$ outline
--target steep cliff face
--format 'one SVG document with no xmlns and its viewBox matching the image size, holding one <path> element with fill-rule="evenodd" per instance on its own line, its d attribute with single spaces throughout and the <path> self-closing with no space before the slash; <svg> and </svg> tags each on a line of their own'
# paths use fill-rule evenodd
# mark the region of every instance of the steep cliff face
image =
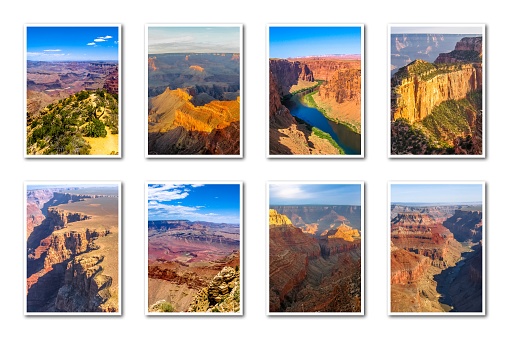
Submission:
<svg viewBox="0 0 509 339">
<path fill-rule="evenodd" d="M 457 42 L 454 50 L 450 52 L 446 53 L 440 53 L 434 63 L 446 63 L 469 62 L 482 62 L 482 37 L 466 37 Z"/>
<path fill-rule="evenodd" d="M 269 61 L 269 72 L 275 76 L 277 80 L 276 91 L 280 97 L 282 97 L 288 94 L 292 86 L 297 84 L 299 80 L 314 81 L 313 73 L 306 64 L 304 64 L 298 61 L 289 61 L 285 59 L 273 59 Z"/>
<path fill-rule="evenodd" d="M 335 102 L 340 103 L 348 101 L 354 102 L 355 104 L 360 105 L 361 97 L 361 69 L 342 69 L 335 72 L 329 80 L 329 81 L 320 87 L 319 92 L 319 96 L 325 99 L 333 98 Z"/>
<path fill-rule="evenodd" d="M 482 229 L 483 225 L 482 218 L 482 211 L 470 211 L 456 210 L 454 215 L 445 221 L 444 222 L 444 226 L 448 228 L 454 235 L 454 236 L 459 242 L 468 241 L 476 243 L 482 240 Z"/>
<path fill-rule="evenodd" d="M 27 219 L 27 230 L 26 237 L 29 238 L 33 230 L 33 229 L 41 224 L 45 218 L 42 210 L 45 204 L 53 198 L 53 192 L 50 190 L 35 190 L 27 192 L 27 211 L 26 215 Z"/>
<path fill-rule="evenodd" d="M 430 266 L 431 262 L 428 257 L 410 252 L 399 248 L 394 248 L 391 252 L 391 276 L 390 280 L 391 284 L 406 284 L 413 283 L 421 279 Z"/>
<path fill-rule="evenodd" d="M 279 214 L 276 210 L 270 208 L 269 213 L 269 223 L 270 227 L 287 226 L 293 226 L 291 221 L 287 216 L 283 214 Z"/>
<path fill-rule="evenodd" d="M 400 69 L 393 77 L 391 82 L 392 91 L 391 102 L 392 121 L 401 118 L 407 119 L 411 123 L 422 120 L 431 113 L 434 107 L 447 100 L 457 100 L 465 98 L 468 93 L 482 89 L 482 66 L 479 64 L 465 64 L 438 66 L 421 60 L 417 60 L 412 63 Z"/>
<path fill-rule="evenodd" d="M 100 264 L 104 260 L 104 256 L 78 256 L 68 262 L 65 274 L 64 286 L 59 289 L 55 303 L 56 310 L 62 312 L 118 312 L 118 296 L 115 291 L 110 289 L 113 280 L 110 276 L 103 274 L 103 269 Z"/>
</svg>

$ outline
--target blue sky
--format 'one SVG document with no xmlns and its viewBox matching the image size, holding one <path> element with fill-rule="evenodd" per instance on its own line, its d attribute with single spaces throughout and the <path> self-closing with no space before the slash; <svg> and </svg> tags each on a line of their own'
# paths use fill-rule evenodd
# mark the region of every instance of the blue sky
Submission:
<svg viewBox="0 0 509 339">
<path fill-rule="evenodd" d="M 205 27 L 159 26 L 161 27 L 148 27 L 148 54 L 174 53 L 240 53 L 240 27 L 211 26 Z"/>
<path fill-rule="evenodd" d="M 477 35 L 482 35 L 483 31 L 483 27 L 479 25 L 477 26 L 391 26 L 391 34 L 454 34 Z"/>
<path fill-rule="evenodd" d="M 269 205 L 354 205 L 361 206 L 361 184 L 299 184 L 293 183 L 291 184 L 269 184 Z"/>
<path fill-rule="evenodd" d="M 391 184 L 391 203 L 470 203 L 474 202 L 478 203 L 483 201 L 483 186 L 480 184 Z"/>
<path fill-rule="evenodd" d="M 277 26 L 269 28 L 269 58 L 285 58 L 309 56 L 315 56 L 335 54 L 361 54 L 361 27 L 335 27 L 329 26 L 303 27 L 282 27 Z"/>
<path fill-rule="evenodd" d="M 118 61 L 119 33 L 119 27 L 97 27 L 75 26 L 71 27 L 57 26 L 28 26 L 26 34 L 26 52 L 27 60 L 38 61 Z"/>
<path fill-rule="evenodd" d="M 168 184 L 148 184 L 148 220 L 177 220 L 206 221 L 210 222 L 240 224 L 240 184 Z"/>
</svg>

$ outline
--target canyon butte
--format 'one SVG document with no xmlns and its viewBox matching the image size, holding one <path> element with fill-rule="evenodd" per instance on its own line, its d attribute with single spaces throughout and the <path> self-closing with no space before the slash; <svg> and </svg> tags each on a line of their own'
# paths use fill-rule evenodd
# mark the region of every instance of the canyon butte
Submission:
<svg viewBox="0 0 509 339">
<path fill-rule="evenodd" d="M 406 206 L 402 204 L 391 205 L 390 283 L 391 287 L 391 312 L 424 312 L 428 313 L 441 312 L 483 312 L 483 307 L 483 230 L 483 222 L 481 206 L 440 205 L 436 206 Z"/>
<path fill-rule="evenodd" d="M 118 187 L 82 188 L 78 187 L 56 188 L 27 188 L 26 261 L 26 313 L 58 312 L 87 313 L 120 313 L 119 294 L 120 290 L 119 261 L 119 222 Z"/>
<path fill-rule="evenodd" d="M 240 88 L 240 55 L 236 53 L 164 53 L 148 55 L 148 155 L 240 155 L 240 113 L 241 109 Z"/>
<path fill-rule="evenodd" d="M 362 294 L 361 279 L 361 210 L 361 206 L 327 206 L 309 205 L 286 206 L 270 206 L 269 215 L 269 313 L 298 312 L 334 312 L 361 313 Z"/>
<path fill-rule="evenodd" d="M 154 220 L 148 222 L 148 313 L 170 312 L 215 313 L 240 313 L 240 298 L 241 294 L 240 273 L 240 228 L 238 224 L 215 223 L 202 221 L 174 220 Z"/>
<path fill-rule="evenodd" d="M 269 59 L 269 155 L 321 155 L 360 154 L 361 143 L 360 136 L 362 131 L 361 110 L 361 55 L 333 55 L 282 59 Z M 312 119 L 309 114 L 296 114 L 298 107 L 305 107 L 312 111 L 317 119 Z M 319 124 L 316 120 L 323 121 Z"/>
<path fill-rule="evenodd" d="M 391 34 L 391 155 L 483 155 L 483 40 L 481 36 L 465 37 L 455 34 Z"/>
</svg>

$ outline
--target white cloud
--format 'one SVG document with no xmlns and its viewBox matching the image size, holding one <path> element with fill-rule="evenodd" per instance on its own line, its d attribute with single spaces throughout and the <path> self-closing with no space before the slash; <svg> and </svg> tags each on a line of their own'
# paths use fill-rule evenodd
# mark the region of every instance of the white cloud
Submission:
<svg viewBox="0 0 509 339">
<path fill-rule="evenodd" d="M 91 46 L 95 45 L 95 42 L 91 42 L 86 45 Z"/>
<path fill-rule="evenodd" d="M 270 193 L 273 197 L 289 199 L 298 199 L 307 198 L 311 195 L 306 191 L 299 185 L 287 184 L 280 185 L 274 184 L 270 186 Z"/>
<path fill-rule="evenodd" d="M 101 38 L 97 38 L 93 40 L 95 41 L 93 42 L 102 42 L 107 41 L 105 39 Z"/>
<path fill-rule="evenodd" d="M 196 188 L 197 187 L 201 187 L 205 185 L 202 184 L 192 184 L 191 187 Z"/>
<path fill-rule="evenodd" d="M 160 202 L 165 201 L 180 200 L 185 198 L 190 194 L 187 192 L 185 192 L 182 185 L 165 184 L 163 185 L 157 185 L 149 186 L 148 191 L 148 200 L 150 201 L 154 200 Z"/>
<path fill-rule="evenodd" d="M 59 49 L 47 49 L 49 50 L 44 50 L 44 52 L 61 52 L 61 50 Z"/>
<path fill-rule="evenodd" d="M 104 37 L 102 38 L 104 39 L 110 39 L 113 37 L 108 35 Z"/>
</svg>

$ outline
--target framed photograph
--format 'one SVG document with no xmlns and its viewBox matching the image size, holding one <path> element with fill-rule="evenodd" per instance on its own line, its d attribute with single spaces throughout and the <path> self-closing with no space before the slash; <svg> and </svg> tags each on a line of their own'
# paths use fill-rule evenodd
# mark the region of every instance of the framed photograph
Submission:
<svg viewBox="0 0 509 339">
<path fill-rule="evenodd" d="M 145 38 L 146 78 L 146 158 L 157 158 L 185 157 L 194 158 L 242 158 L 243 154 L 242 132 L 243 94 L 243 26 L 239 24 L 223 25 L 216 24 L 200 25 L 146 25 Z"/>
<path fill-rule="evenodd" d="M 485 158 L 485 101 L 485 67 L 485 24 L 457 25 L 447 25 L 389 25 L 389 76 L 390 82 L 389 117 L 389 158 Z"/>
<path fill-rule="evenodd" d="M 171 315 L 243 315 L 243 245 L 242 182 L 147 182 L 146 187 L 146 231 L 145 314 L 158 316 Z"/>
<path fill-rule="evenodd" d="M 25 298 L 25 315 L 121 315 L 121 186 L 121 182 L 59 182 L 25 182 L 25 251 L 26 255 L 25 268 L 26 293 Z"/>
<path fill-rule="evenodd" d="M 268 53 L 267 68 L 268 107 L 267 126 L 267 153 L 269 158 L 316 158 L 320 157 L 363 158 L 364 154 L 364 25 L 269 25 L 267 31 L 267 49 Z"/>
<path fill-rule="evenodd" d="M 426 182 L 389 182 L 389 189 L 389 267 L 389 315 L 486 315 L 485 294 L 486 284 L 485 277 L 486 267 L 485 182 Z"/>
<path fill-rule="evenodd" d="M 267 186 L 268 202 L 267 248 L 268 262 L 267 282 L 268 288 L 267 315 L 364 315 L 364 182 L 282 182 L 269 182 Z"/>
<path fill-rule="evenodd" d="M 25 130 L 25 158 L 46 157 L 121 158 L 121 25 L 25 25 L 25 105 L 26 109 Z"/>
</svg>

